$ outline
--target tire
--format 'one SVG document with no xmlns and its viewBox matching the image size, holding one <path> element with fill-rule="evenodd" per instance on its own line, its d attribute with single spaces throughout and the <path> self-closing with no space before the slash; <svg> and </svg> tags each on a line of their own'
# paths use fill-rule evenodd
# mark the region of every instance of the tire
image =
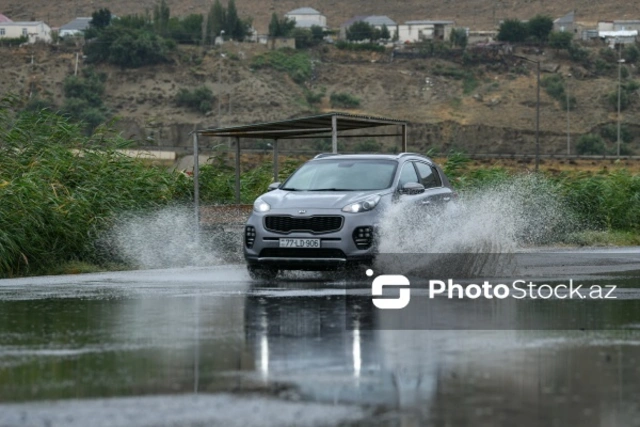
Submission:
<svg viewBox="0 0 640 427">
<path fill-rule="evenodd" d="M 250 276 L 252 280 L 261 281 L 270 281 L 275 279 L 278 273 L 277 269 L 266 267 L 261 267 L 250 265 L 248 265 L 247 268 Z"/>
</svg>

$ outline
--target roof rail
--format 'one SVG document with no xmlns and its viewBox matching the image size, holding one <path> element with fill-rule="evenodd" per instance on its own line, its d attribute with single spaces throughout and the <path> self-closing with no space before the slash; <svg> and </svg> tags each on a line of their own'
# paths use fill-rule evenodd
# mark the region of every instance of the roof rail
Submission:
<svg viewBox="0 0 640 427">
<path fill-rule="evenodd" d="M 412 155 L 416 155 L 424 157 L 424 156 L 418 153 L 412 152 L 402 152 L 397 154 L 397 158 L 400 158 L 406 156 Z"/>
<path fill-rule="evenodd" d="M 340 155 L 339 153 L 322 153 L 317 155 L 313 158 L 315 159 Z"/>
</svg>

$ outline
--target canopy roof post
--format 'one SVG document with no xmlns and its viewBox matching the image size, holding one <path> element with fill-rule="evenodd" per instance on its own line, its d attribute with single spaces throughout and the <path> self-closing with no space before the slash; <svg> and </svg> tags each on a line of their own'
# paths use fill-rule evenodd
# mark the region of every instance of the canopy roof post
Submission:
<svg viewBox="0 0 640 427">
<path fill-rule="evenodd" d="M 338 152 L 338 146 L 337 142 L 338 132 L 337 121 L 337 117 L 335 114 L 331 116 L 332 132 L 332 153 L 337 154 Z"/>
<path fill-rule="evenodd" d="M 236 204 L 240 204 L 240 138 L 236 136 L 235 141 L 235 181 L 235 200 Z"/>
<path fill-rule="evenodd" d="M 278 140 L 277 138 L 273 140 L 273 178 L 274 182 L 278 182 L 279 178 L 278 179 L 279 171 L 279 162 L 278 155 L 279 157 L 278 146 Z"/>
</svg>

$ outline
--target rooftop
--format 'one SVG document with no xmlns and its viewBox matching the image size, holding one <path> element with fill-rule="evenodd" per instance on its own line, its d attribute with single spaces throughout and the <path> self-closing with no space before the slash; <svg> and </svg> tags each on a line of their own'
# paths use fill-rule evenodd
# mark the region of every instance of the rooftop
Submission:
<svg viewBox="0 0 640 427">
<path fill-rule="evenodd" d="M 88 28 L 92 19 L 91 17 L 79 17 L 60 27 L 60 30 L 84 30 Z"/>
<path fill-rule="evenodd" d="M 408 25 L 422 25 L 420 24 L 427 25 L 448 25 L 456 23 L 454 22 L 456 21 L 446 20 L 414 20 L 410 21 L 406 21 L 405 24 Z"/>
<path fill-rule="evenodd" d="M 308 7 L 301 7 L 303 8 L 298 8 L 288 12 L 287 13 L 286 15 L 318 15 L 322 14 L 318 11 L 312 8 Z"/>
<path fill-rule="evenodd" d="M 354 23 L 359 21 L 366 22 L 374 26 L 380 26 L 385 25 L 388 27 L 398 25 L 392 20 L 386 16 L 381 16 L 373 15 L 369 16 L 363 15 L 359 15 L 353 17 L 344 23 L 341 27 L 349 27 Z"/>
<path fill-rule="evenodd" d="M 200 130 L 199 133 L 205 136 L 253 138 L 262 139 L 291 139 L 309 137 L 324 137 L 331 136 L 333 118 L 335 115 L 337 132 L 393 125 L 406 125 L 406 121 L 334 112 L 324 114 L 290 119 L 279 121 L 221 128 L 217 128 Z"/>
<path fill-rule="evenodd" d="M 22 27 L 35 26 L 42 24 L 43 24 L 43 21 L 19 21 L 17 22 L 4 22 L 0 23 L 0 25 L 5 26 L 3 27 L 12 26 L 18 26 Z"/>
<path fill-rule="evenodd" d="M 5 15 L 1 14 L 0 15 L 0 23 L 4 23 L 13 22 L 12 20 Z"/>
</svg>

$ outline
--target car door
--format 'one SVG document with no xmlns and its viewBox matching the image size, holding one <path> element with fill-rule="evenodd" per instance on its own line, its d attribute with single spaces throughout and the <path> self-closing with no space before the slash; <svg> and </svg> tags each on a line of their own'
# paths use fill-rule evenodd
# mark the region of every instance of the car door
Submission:
<svg viewBox="0 0 640 427">
<path fill-rule="evenodd" d="M 450 202 L 453 195 L 451 189 L 443 185 L 443 180 L 437 168 L 425 162 L 415 160 L 414 165 L 417 171 L 420 182 L 425 188 L 425 201 L 429 204 L 444 204 Z"/>
</svg>

